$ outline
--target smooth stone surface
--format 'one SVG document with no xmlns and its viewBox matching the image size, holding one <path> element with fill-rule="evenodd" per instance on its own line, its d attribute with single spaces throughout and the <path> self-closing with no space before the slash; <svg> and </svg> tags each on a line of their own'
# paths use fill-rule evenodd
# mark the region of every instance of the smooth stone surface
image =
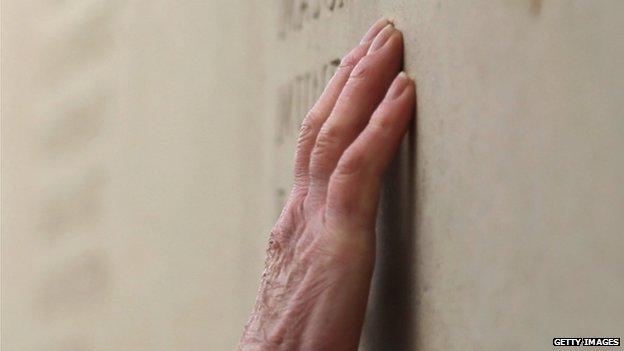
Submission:
<svg viewBox="0 0 624 351">
<path fill-rule="evenodd" d="M 178 2 L 116 1 L 49 2 L 32 0 L 2 2 L 2 346 L 8 350 L 162 350 L 233 349 L 254 301 L 263 260 L 266 237 L 288 191 L 297 126 L 343 56 L 376 18 L 389 17 L 405 35 L 405 70 L 416 79 L 418 95 L 417 121 L 388 174 L 380 208 L 377 264 L 362 344 L 362 350 L 551 350 L 553 337 L 597 336 L 618 337 L 624 328 L 624 95 L 624 3 L 620 1 L 527 0 L 509 1 L 334 0 L 257 2 L 237 1 Z"/>
</svg>

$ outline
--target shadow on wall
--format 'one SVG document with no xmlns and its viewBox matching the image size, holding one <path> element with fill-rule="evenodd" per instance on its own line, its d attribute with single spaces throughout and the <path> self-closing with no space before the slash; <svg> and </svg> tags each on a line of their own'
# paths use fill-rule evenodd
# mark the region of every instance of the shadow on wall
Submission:
<svg viewBox="0 0 624 351">
<path fill-rule="evenodd" d="M 413 296 L 413 290 L 417 284 L 414 267 L 414 251 L 416 206 L 415 202 L 416 168 L 415 128 L 413 124 L 408 136 L 402 145 L 399 153 L 392 163 L 386 175 L 381 195 L 377 225 L 376 262 L 362 340 L 362 350 L 414 350 L 416 331 L 414 318 L 416 311 L 415 300 Z"/>
</svg>

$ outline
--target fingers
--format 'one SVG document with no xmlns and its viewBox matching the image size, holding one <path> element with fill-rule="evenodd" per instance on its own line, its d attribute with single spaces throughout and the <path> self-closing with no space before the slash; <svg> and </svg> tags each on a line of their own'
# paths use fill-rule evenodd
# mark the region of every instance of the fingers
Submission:
<svg viewBox="0 0 624 351">
<path fill-rule="evenodd" d="M 351 144 L 366 125 L 371 115 L 382 99 L 393 79 L 399 71 L 402 63 L 403 49 L 403 42 L 401 33 L 388 23 L 379 33 L 373 41 L 366 56 L 361 59 L 351 73 L 330 114 L 318 133 L 315 144 L 310 157 L 309 180 L 309 189 L 306 201 L 309 204 L 325 202 L 327 186 L 330 177 L 340 157 L 346 148 Z"/>
<path fill-rule="evenodd" d="M 331 177 L 328 187 L 326 210 L 326 220 L 338 220 L 341 223 L 351 223 L 357 226 L 363 225 L 369 228 L 374 225 L 381 181 L 384 172 L 390 163 L 400 144 L 402 138 L 407 130 L 414 112 L 415 98 L 415 87 L 413 81 L 402 72 L 394 80 L 384 99 L 373 114 L 368 124 L 362 132 L 344 153 Z"/>
<path fill-rule="evenodd" d="M 336 72 L 319 98 L 303 121 L 298 138 L 295 159 L 295 177 L 294 181 L 296 189 L 306 190 L 308 185 L 308 177 L 309 171 L 310 155 L 320 129 L 323 124 L 329 116 L 337 100 L 351 73 L 361 58 L 365 56 L 374 39 L 377 35 L 389 22 L 385 19 L 381 19 L 371 26 L 371 27 L 365 35 L 359 45 L 343 58 Z"/>
</svg>

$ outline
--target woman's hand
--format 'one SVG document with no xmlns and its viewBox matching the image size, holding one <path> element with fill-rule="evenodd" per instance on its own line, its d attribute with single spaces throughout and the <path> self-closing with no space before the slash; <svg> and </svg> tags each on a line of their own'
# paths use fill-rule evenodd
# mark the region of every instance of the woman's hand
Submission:
<svg viewBox="0 0 624 351">
<path fill-rule="evenodd" d="M 355 350 L 358 346 L 374 264 L 376 212 L 382 175 L 396 151 L 414 113 L 415 89 L 413 81 L 402 72 L 403 44 L 402 34 L 387 20 L 380 20 L 372 26 L 361 42 L 344 59 L 321 96 L 303 121 L 297 145 L 293 187 L 287 202 L 270 236 L 266 265 L 255 307 L 247 324 L 239 348 L 245 350 Z"/>
</svg>

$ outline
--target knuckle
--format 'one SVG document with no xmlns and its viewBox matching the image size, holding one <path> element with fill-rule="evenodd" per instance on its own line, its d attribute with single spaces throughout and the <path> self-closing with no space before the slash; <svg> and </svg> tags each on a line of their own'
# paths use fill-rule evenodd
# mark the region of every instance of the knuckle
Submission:
<svg viewBox="0 0 624 351">
<path fill-rule="evenodd" d="M 369 128 L 370 132 L 374 134 L 374 135 L 385 136 L 391 129 L 395 127 L 395 125 L 388 116 L 379 116 L 370 120 L 367 128 Z"/>
<path fill-rule="evenodd" d="M 338 163 L 335 174 L 335 178 L 340 178 L 347 177 L 359 174 L 363 170 L 365 166 L 365 162 L 364 157 L 362 153 L 355 152 L 349 149 L 343 156 Z"/>
<path fill-rule="evenodd" d="M 340 138 L 341 132 L 340 128 L 334 124 L 330 124 L 324 126 L 321 130 L 317 138 L 315 147 L 315 151 L 317 155 L 326 153 L 325 152 L 329 149 L 333 147 L 333 145 L 337 144 Z"/>
<path fill-rule="evenodd" d="M 355 53 L 356 52 L 351 52 L 342 58 L 339 65 L 339 69 L 352 69 L 356 66 L 360 59 L 360 56 Z"/>
<path fill-rule="evenodd" d="M 357 64 L 351 73 L 349 77 L 350 80 L 357 80 L 365 78 L 369 76 L 371 71 L 373 67 L 368 57 L 363 57 Z"/>
<path fill-rule="evenodd" d="M 330 220 L 332 223 L 336 222 L 340 223 L 349 218 L 353 218 L 354 214 L 358 213 L 357 208 L 359 206 L 359 202 L 354 193 L 355 193 L 348 183 L 337 184 L 334 182 L 326 204 L 326 218 Z"/>
<path fill-rule="evenodd" d="M 364 54 L 367 47 L 361 44 L 357 46 L 341 59 L 340 63 L 338 67 L 340 69 L 352 70 L 358 63 L 361 59 Z"/>
<path fill-rule="evenodd" d="M 331 162 L 330 158 L 331 150 L 333 150 L 339 139 L 339 133 L 336 127 L 330 127 L 326 128 L 323 128 L 316 139 L 315 145 L 312 151 L 310 165 L 310 176 L 313 178 L 323 178 L 330 175 L 331 169 Z"/>
<path fill-rule="evenodd" d="M 298 137 L 298 143 L 299 145 L 303 144 L 307 142 L 314 136 L 316 131 L 318 127 L 317 117 L 315 112 L 311 110 L 304 119 L 300 127 Z"/>
<path fill-rule="evenodd" d="M 318 124 L 319 116 L 315 108 L 311 108 L 308 112 L 303 120 L 302 125 L 306 125 L 312 127 L 312 126 L 316 126 Z"/>
<path fill-rule="evenodd" d="M 284 243 L 284 240 L 287 240 L 291 233 L 295 231 L 298 225 L 304 221 L 305 216 L 305 212 L 303 208 L 303 199 L 305 198 L 305 194 L 297 190 L 294 186 L 289 197 L 280 214 L 270 234 L 270 240 L 280 243 Z"/>
</svg>

